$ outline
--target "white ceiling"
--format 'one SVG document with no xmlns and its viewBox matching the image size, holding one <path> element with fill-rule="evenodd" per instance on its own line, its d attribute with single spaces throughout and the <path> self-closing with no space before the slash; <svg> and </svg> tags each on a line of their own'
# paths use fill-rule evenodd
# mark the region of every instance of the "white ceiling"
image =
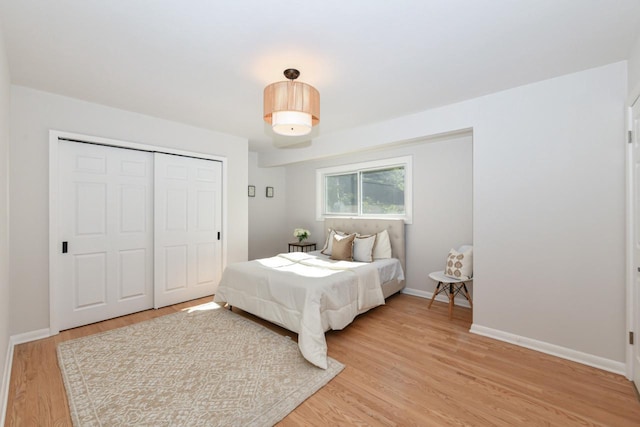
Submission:
<svg viewBox="0 0 640 427">
<path fill-rule="evenodd" d="M 5 38 L 12 83 L 132 111 L 246 137 L 253 151 L 273 150 L 274 135 L 262 119 L 262 91 L 267 84 L 283 79 L 282 70 L 293 67 L 301 71 L 300 81 L 314 85 L 321 93 L 321 121 L 313 136 L 412 113 L 544 79 L 626 59 L 640 28 L 640 0 L 296 0 L 0 0 L 0 18 Z"/>
</svg>

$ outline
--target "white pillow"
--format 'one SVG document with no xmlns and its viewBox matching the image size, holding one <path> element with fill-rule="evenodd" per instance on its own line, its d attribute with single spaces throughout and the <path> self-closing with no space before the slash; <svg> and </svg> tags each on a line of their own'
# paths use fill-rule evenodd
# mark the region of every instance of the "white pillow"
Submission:
<svg viewBox="0 0 640 427">
<path fill-rule="evenodd" d="M 376 235 L 361 235 L 357 234 L 354 241 L 353 250 L 353 260 L 360 262 L 373 262 L 373 252 L 376 240 Z"/>
<path fill-rule="evenodd" d="M 453 249 L 451 249 L 447 257 L 446 265 L 444 274 L 446 276 L 462 280 L 467 280 L 471 279 L 473 275 L 472 252 L 472 247 L 463 252 L 459 252 Z"/>
<path fill-rule="evenodd" d="M 376 242 L 374 247 L 373 254 L 373 259 L 383 259 L 392 258 L 392 253 L 389 235 L 386 229 L 377 234 Z"/>
<path fill-rule="evenodd" d="M 335 235 L 344 236 L 348 234 L 341 231 L 337 231 L 333 229 L 330 228 L 329 231 L 325 244 L 322 250 L 321 251 L 322 254 L 330 256 L 332 253 L 333 238 Z"/>
</svg>

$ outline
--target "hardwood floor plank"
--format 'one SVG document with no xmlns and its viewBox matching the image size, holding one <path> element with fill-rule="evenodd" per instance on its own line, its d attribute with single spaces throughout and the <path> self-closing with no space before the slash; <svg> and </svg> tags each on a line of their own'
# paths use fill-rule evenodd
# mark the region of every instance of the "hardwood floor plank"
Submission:
<svg viewBox="0 0 640 427">
<path fill-rule="evenodd" d="M 448 304 L 437 302 L 428 310 L 428 300 L 406 295 L 397 295 L 388 299 L 386 304 L 358 317 L 353 324 L 341 331 L 331 331 L 326 334 L 330 356 L 345 364 L 346 368 L 328 384 L 300 405 L 278 425 L 285 426 L 312 426 L 343 425 L 366 426 L 490 426 L 541 425 L 640 426 L 640 408 L 631 383 L 621 376 L 488 338 L 468 333 L 472 316 L 469 309 L 455 307 L 452 320 L 448 320 Z M 63 332 L 56 336 L 16 346 L 11 377 L 6 426 L 70 426 L 71 422 L 63 382 L 57 363 L 56 346 L 61 342 L 165 315 L 210 301 L 210 297 L 157 310 L 151 310 Z M 297 335 L 234 308 L 237 313 L 297 340 Z"/>
</svg>

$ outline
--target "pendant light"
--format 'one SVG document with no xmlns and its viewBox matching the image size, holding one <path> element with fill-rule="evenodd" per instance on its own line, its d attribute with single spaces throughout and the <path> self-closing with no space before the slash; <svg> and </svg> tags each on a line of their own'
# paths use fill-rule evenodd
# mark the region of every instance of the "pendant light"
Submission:
<svg viewBox="0 0 640 427">
<path fill-rule="evenodd" d="M 277 134 L 287 136 L 301 136 L 310 133 L 313 127 L 319 123 L 320 109 L 320 99 L 319 92 L 312 86 L 305 83 L 295 81 L 301 73 L 295 69 L 285 69 L 284 76 L 289 80 L 269 84 L 264 90 L 264 120 L 272 126 L 273 131 Z"/>
</svg>

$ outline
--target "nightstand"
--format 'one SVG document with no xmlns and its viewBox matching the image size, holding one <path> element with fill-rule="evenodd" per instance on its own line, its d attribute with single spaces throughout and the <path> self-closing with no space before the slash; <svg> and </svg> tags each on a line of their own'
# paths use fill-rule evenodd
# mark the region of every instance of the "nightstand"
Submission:
<svg viewBox="0 0 640 427">
<path fill-rule="evenodd" d="M 317 250 L 316 245 L 316 243 L 312 242 L 293 242 L 288 244 L 288 251 L 291 252 L 308 252 Z"/>
</svg>

